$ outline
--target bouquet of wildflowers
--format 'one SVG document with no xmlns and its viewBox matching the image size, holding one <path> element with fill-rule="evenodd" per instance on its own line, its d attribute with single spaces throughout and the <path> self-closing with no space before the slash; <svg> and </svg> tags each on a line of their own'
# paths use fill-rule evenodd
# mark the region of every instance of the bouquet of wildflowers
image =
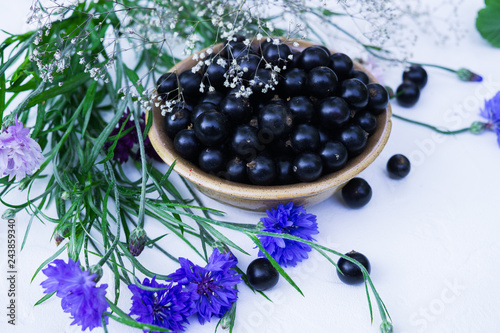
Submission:
<svg viewBox="0 0 500 333">
<path fill-rule="evenodd" d="M 401 28 L 401 18 L 416 14 L 411 8 L 386 1 L 331 2 L 286 0 L 274 2 L 258 0 L 224 1 L 97 0 L 79 1 L 33 1 L 28 20 L 35 29 L 20 35 L 10 35 L 1 43 L 0 92 L 0 184 L 2 203 L 10 208 L 2 216 L 9 219 L 23 209 L 33 217 L 30 222 L 45 221 L 54 226 L 53 238 L 58 248 L 34 273 L 47 276 L 42 285 L 45 294 L 37 305 L 53 297 L 60 297 L 62 308 L 82 330 L 102 327 L 106 330 L 110 319 L 147 331 L 175 332 L 188 330 L 189 322 L 195 315 L 201 324 L 216 319 L 221 327 L 232 329 L 235 322 L 239 288 L 252 288 L 245 273 L 238 265 L 237 256 L 249 254 L 220 231 L 224 229 L 235 230 L 248 236 L 259 250 L 258 255 L 267 258 L 276 271 L 300 293 L 300 289 L 283 268 L 297 266 L 314 249 L 335 267 L 331 255 L 343 257 L 359 266 L 363 276 L 371 312 L 373 296 L 380 314 L 382 331 L 390 332 L 392 327 L 389 315 L 364 266 L 355 260 L 315 242 L 313 235 L 318 233 L 316 217 L 300 206 L 285 202 L 267 213 L 258 224 L 242 224 L 216 220 L 222 212 L 204 206 L 186 182 L 171 180 L 173 165 L 163 173 L 158 157 L 147 136 L 153 117 L 146 117 L 155 102 L 155 83 L 162 74 L 193 51 L 226 42 L 235 36 L 303 38 L 313 37 L 326 44 L 327 39 L 352 39 L 356 47 L 377 57 L 401 62 L 408 55 L 395 50 L 392 58 L 384 47 L 392 33 Z M 161 223 L 169 237 L 178 237 L 207 263 L 202 267 L 187 258 L 173 256 L 159 242 L 164 236 L 151 239 L 146 230 L 146 217 Z M 146 268 L 140 260 L 145 247 L 155 248 L 158 253 L 178 263 L 178 269 L 167 276 Z M 122 310 L 117 305 L 123 285 L 133 293 L 128 308 Z M 347 20 L 356 20 L 368 26 L 362 33 L 354 33 L 341 26 Z M 19 204 L 7 203 L 6 198 L 11 190 L 26 193 L 26 202 Z M 482 127 L 498 129 L 498 115 L 488 108 L 483 112 L 490 122 Z M 99 283 L 104 268 L 114 276 L 114 287 Z M 47 204 L 55 204 L 57 216 L 46 215 Z M 472 73 L 464 69 L 455 71 L 462 78 L 471 78 Z M 133 180 L 128 172 L 129 168 L 135 168 L 141 177 Z M 327 33 L 319 27 L 330 27 Z"/>
</svg>

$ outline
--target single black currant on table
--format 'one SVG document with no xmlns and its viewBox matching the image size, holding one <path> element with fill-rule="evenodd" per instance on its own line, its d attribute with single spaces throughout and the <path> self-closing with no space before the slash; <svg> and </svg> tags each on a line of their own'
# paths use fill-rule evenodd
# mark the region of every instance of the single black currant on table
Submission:
<svg viewBox="0 0 500 333">
<path fill-rule="evenodd" d="M 307 91 L 309 95 L 321 99 L 333 95 L 338 84 L 338 79 L 336 74 L 333 70 L 328 67 L 324 66 L 320 66 L 312 69 L 308 72 L 307 83 Z"/>
<path fill-rule="evenodd" d="M 403 82 L 397 89 L 395 95 L 399 105 L 405 107 L 411 107 L 415 105 L 418 101 L 420 96 L 420 91 L 419 87 L 415 84 L 410 82 Z"/>
<path fill-rule="evenodd" d="M 287 104 L 289 110 L 292 115 L 294 122 L 300 123 L 304 123 L 312 121 L 314 117 L 315 113 L 314 106 L 309 97 L 305 96 L 295 96 L 290 99 Z"/>
<path fill-rule="evenodd" d="M 340 141 L 344 144 L 348 151 L 351 156 L 359 154 L 366 146 L 368 133 L 367 133 L 359 126 L 354 124 L 350 124 L 340 132 Z"/>
<path fill-rule="evenodd" d="M 318 130 L 314 126 L 307 124 L 299 124 L 292 132 L 290 135 L 290 139 L 291 145 L 294 150 L 298 152 L 315 152 L 320 146 L 320 139 Z"/>
<path fill-rule="evenodd" d="M 348 207 L 353 208 L 360 208 L 364 206 L 371 200 L 372 194 L 372 190 L 370 185 L 362 178 L 357 177 L 350 180 L 342 189 L 341 193 L 345 203 Z"/>
<path fill-rule="evenodd" d="M 374 133 L 376 129 L 377 125 L 377 120 L 375 116 L 371 113 L 367 111 L 361 111 L 356 113 L 353 119 L 354 123 L 358 125 L 366 132 L 370 135 Z"/>
<path fill-rule="evenodd" d="M 218 107 L 211 103 L 200 103 L 195 106 L 194 106 L 192 111 L 191 112 L 191 121 L 193 124 L 198 117 L 200 114 L 211 111 L 219 111 Z"/>
<path fill-rule="evenodd" d="M 338 170 L 342 168 L 346 165 L 348 158 L 348 151 L 342 143 L 334 141 L 327 141 L 324 145 L 319 152 L 319 154 L 323 162 L 324 169 L 328 172 L 332 172 Z"/>
<path fill-rule="evenodd" d="M 265 61 L 273 66 L 277 66 L 281 68 L 289 61 L 290 61 L 289 56 L 292 55 L 292 51 L 290 47 L 286 44 L 280 41 L 277 45 L 274 42 L 266 44 L 262 50 L 262 55 Z"/>
<path fill-rule="evenodd" d="M 387 166 L 387 170 L 390 177 L 396 179 L 400 179 L 405 177 L 410 173 L 411 165 L 409 159 L 405 156 L 401 154 L 394 154 L 388 161 Z"/>
<path fill-rule="evenodd" d="M 166 114 L 164 118 L 165 120 L 165 130 L 167 135 L 172 139 L 176 136 L 176 134 L 182 130 L 182 129 L 186 129 L 191 122 L 190 116 L 190 112 L 185 108 L 179 107 L 175 107 L 171 112 Z"/>
<path fill-rule="evenodd" d="M 297 156 L 293 163 L 293 171 L 297 179 L 303 182 L 310 182 L 315 180 L 319 178 L 323 171 L 323 164 L 321 158 L 318 154 L 312 153 L 303 153 Z"/>
<path fill-rule="evenodd" d="M 225 156 L 224 152 L 220 149 L 208 147 L 203 149 L 199 155 L 198 160 L 198 164 L 202 170 L 208 173 L 216 173 L 223 170 L 225 166 Z"/>
<path fill-rule="evenodd" d="M 282 81 L 280 87 L 280 95 L 286 98 L 287 97 L 296 96 L 304 94 L 306 87 L 307 77 L 307 73 L 302 69 L 297 68 L 293 68 L 285 73 Z"/>
<path fill-rule="evenodd" d="M 413 65 L 409 66 L 403 73 L 403 77 L 402 75 L 403 82 L 409 81 L 417 85 L 420 89 L 424 88 L 427 83 L 428 77 L 427 73 L 423 67 L 419 65 Z"/>
<path fill-rule="evenodd" d="M 157 92 L 161 98 L 165 100 L 173 98 L 177 96 L 178 92 L 178 76 L 174 73 L 168 73 L 162 74 L 157 81 L 156 88 Z"/>
<path fill-rule="evenodd" d="M 337 272 L 339 279 L 346 284 L 351 285 L 359 284 L 364 282 L 364 278 L 363 273 L 360 267 L 356 264 L 344 258 L 340 258 L 337 264 L 339 269 Z M 366 270 L 369 274 L 371 271 L 371 266 L 369 261 L 367 257 L 361 253 L 354 251 L 345 254 L 345 255 L 359 262 Z"/>
<path fill-rule="evenodd" d="M 366 85 L 368 85 L 370 82 L 369 76 L 363 71 L 359 70 L 353 70 L 351 74 L 350 78 L 357 79 L 361 81 Z"/>
<path fill-rule="evenodd" d="M 266 155 L 259 155 L 251 161 L 246 164 L 247 168 L 247 175 L 250 182 L 255 185 L 269 185 L 273 184 L 275 180 L 276 172 L 274 161 Z"/>
<path fill-rule="evenodd" d="M 389 102 L 389 95 L 385 87 L 377 83 L 372 83 L 367 85 L 369 99 L 368 102 L 367 107 L 372 114 L 376 115 L 380 114 L 385 111 Z"/>
<path fill-rule="evenodd" d="M 249 120 L 252 114 L 252 108 L 250 103 L 248 99 L 244 97 L 238 97 L 233 94 L 229 94 L 221 101 L 220 106 L 220 112 L 226 116 L 230 122 L 238 124 L 243 123 Z"/>
<path fill-rule="evenodd" d="M 200 114 L 194 122 L 194 130 L 197 137 L 201 143 L 207 146 L 215 146 L 223 143 L 227 136 L 229 131 L 228 127 L 228 123 L 226 117 L 222 113 L 215 111 L 211 111 Z"/>
<path fill-rule="evenodd" d="M 330 62 L 329 55 L 324 49 L 315 46 L 311 46 L 304 49 L 299 57 L 298 66 L 306 71 L 312 70 L 310 69 L 321 66 L 328 66 L 329 62 Z"/>
<path fill-rule="evenodd" d="M 186 70 L 179 75 L 179 87 L 183 97 L 186 100 L 191 104 L 193 104 L 200 98 L 202 94 L 200 91 L 200 86 L 203 78 L 201 74 L 197 72 L 194 73 L 190 70 Z"/>
<path fill-rule="evenodd" d="M 348 122 L 350 115 L 350 110 L 348 105 L 345 100 L 339 97 L 328 97 L 322 100 L 319 105 L 317 109 L 318 118 L 319 124 L 325 128 L 339 128 Z"/>
<path fill-rule="evenodd" d="M 340 82 L 341 81 L 347 79 L 350 77 L 354 68 L 354 64 L 351 58 L 345 54 L 341 53 L 335 53 L 330 56 L 330 61 L 328 67 L 332 69 L 336 74 Z"/>
<path fill-rule="evenodd" d="M 270 261 L 266 258 L 258 258 L 251 262 L 248 267 L 246 273 L 248 280 L 249 284 L 256 290 L 261 291 L 267 290 L 273 287 L 278 283 L 279 279 L 279 274 L 277 270 L 273 267 Z"/>
<path fill-rule="evenodd" d="M 260 143 L 257 129 L 251 126 L 247 125 L 239 125 L 235 130 L 233 134 L 230 142 L 232 149 L 237 155 L 246 159 L 251 159 L 254 157 L 265 147 Z"/>
<path fill-rule="evenodd" d="M 174 139 L 174 147 L 180 156 L 188 160 L 194 161 L 197 158 L 202 147 L 193 130 L 187 129 L 183 129 L 177 133 Z"/>
<path fill-rule="evenodd" d="M 342 81 L 340 85 L 339 92 L 340 96 L 351 106 L 358 109 L 364 108 L 368 104 L 369 100 L 368 88 L 364 83 L 359 80 L 355 79 L 347 79 Z"/>
<path fill-rule="evenodd" d="M 224 178 L 230 181 L 241 183 L 247 183 L 248 181 L 246 166 L 246 162 L 237 157 L 235 157 L 228 162 L 226 166 L 226 171 L 224 175 Z"/>
</svg>

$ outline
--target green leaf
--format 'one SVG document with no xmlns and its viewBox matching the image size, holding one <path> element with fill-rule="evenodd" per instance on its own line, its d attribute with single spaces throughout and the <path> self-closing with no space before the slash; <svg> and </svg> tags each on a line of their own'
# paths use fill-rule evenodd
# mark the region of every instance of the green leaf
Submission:
<svg viewBox="0 0 500 333">
<path fill-rule="evenodd" d="M 479 32 L 483 38 L 487 40 L 490 44 L 496 47 L 500 47 L 500 0 L 485 0 L 486 7 L 480 10 L 477 17 L 476 22 L 476 27 Z"/>
<path fill-rule="evenodd" d="M 44 302 L 54 295 L 56 293 L 54 290 L 54 292 L 47 294 L 44 296 L 38 301 L 34 304 L 36 306 L 43 303 Z"/>
<path fill-rule="evenodd" d="M 43 268 L 50 262 L 56 258 L 67 248 L 67 244 L 66 244 L 62 247 L 55 253 L 50 257 L 43 262 L 37 269 L 34 274 L 30 282 L 33 282 L 34 279 L 41 269 Z"/>
</svg>

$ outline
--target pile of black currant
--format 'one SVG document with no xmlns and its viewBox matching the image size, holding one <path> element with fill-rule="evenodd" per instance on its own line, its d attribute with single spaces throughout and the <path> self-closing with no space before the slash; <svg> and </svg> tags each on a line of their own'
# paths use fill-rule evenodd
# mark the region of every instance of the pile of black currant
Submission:
<svg viewBox="0 0 500 333">
<path fill-rule="evenodd" d="M 404 70 L 402 78 L 403 83 L 398 86 L 397 90 L 395 95 L 399 105 L 405 107 L 411 107 L 417 103 L 419 99 L 421 89 L 423 89 L 427 83 L 428 77 L 427 73 L 423 67 L 419 65 L 414 64 Z"/>
<path fill-rule="evenodd" d="M 197 165 L 204 171 L 235 182 L 259 185 L 281 185 L 314 181 L 323 175 L 342 169 L 349 159 L 361 153 L 366 146 L 368 136 L 375 132 L 377 125 L 377 116 L 385 111 L 389 98 L 386 88 L 376 83 L 371 83 L 365 72 L 354 69 L 352 58 L 342 53 L 332 53 L 324 46 L 310 46 L 300 52 L 289 46 L 293 43 L 278 39 L 267 39 L 257 45 L 250 44 L 243 36 L 236 36 L 224 44 L 220 51 L 209 55 L 203 66 L 180 73 L 166 73 L 159 78 L 156 89 L 164 104 L 175 101 L 173 109 L 165 115 L 165 129 L 179 155 Z"/>
</svg>

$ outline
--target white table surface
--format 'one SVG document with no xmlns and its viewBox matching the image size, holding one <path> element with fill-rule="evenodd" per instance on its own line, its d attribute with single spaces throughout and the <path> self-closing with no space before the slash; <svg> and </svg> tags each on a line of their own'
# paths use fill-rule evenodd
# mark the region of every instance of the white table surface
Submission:
<svg viewBox="0 0 500 333">
<path fill-rule="evenodd" d="M 466 134 L 445 137 L 422 128 L 393 119 L 393 129 L 388 144 L 377 160 L 360 175 L 370 183 L 373 189 L 373 198 L 366 207 L 356 210 L 346 208 L 337 195 L 307 210 L 318 216 L 320 234 L 316 237 L 320 243 L 345 253 L 354 249 L 367 255 L 372 265 L 371 277 L 391 315 L 397 333 L 421 332 L 498 332 L 498 312 L 500 308 L 499 259 L 500 255 L 500 217 L 498 213 L 500 181 L 500 150 L 493 132 L 477 136 Z M 304 298 L 283 280 L 267 294 L 275 303 L 270 303 L 244 286 L 240 288 L 235 333 L 255 332 L 377 332 L 380 321 L 376 308 L 374 314 L 375 321 L 371 326 L 364 286 L 347 286 L 338 280 L 334 268 L 314 252 L 310 259 L 287 271 L 303 290 Z M 478 113 L 486 98 L 492 97 L 500 88 L 500 49 L 495 49 L 482 39 L 474 27 L 476 12 L 484 3 L 478 0 L 461 4 L 457 14 L 468 31 L 459 45 L 436 45 L 423 34 L 413 52 L 415 61 L 438 63 L 454 68 L 467 67 L 483 75 L 483 83 L 463 83 L 446 72 L 428 68 L 429 80 L 417 105 L 409 110 L 392 104 L 395 113 L 452 129 L 468 126 L 473 120 L 480 120 Z M 70 319 L 61 309 L 59 299 L 54 298 L 39 307 L 32 306 L 43 294 L 40 285 L 44 275 L 38 275 L 31 284 L 30 279 L 38 265 L 57 250 L 51 240 L 52 227 L 36 221 L 33 225 L 25 249 L 18 254 L 17 309 L 17 326 L 7 325 L 6 240 L 6 224 L 0 225 L 0 332 L 78 332 L 81 328 L 70 325 Z M 1 1 L 0 28 L 17 33 L 27 29 L 23 18 L 31 1 Z M 399 181 L 388 178 L 385 169 L 386 161 L 395 153 L 405 154 L 413 162 L 409 177 Z M 263 215 L 229 208 L 203 196 L 204 205 L 227 211 L 227 220 L 254 223 Z M 177 268 L 175 264 L 156 256 L 153 250 L 146 250 L 141 257 L 145 266 L 167 274 Z M 387 67 L 384 81 L 395 88 L 400 83 L 401 68 Z M 257 253 L 248 238 L 228 231 L 229 236 L 253 254 Z M 214 332 L 215 324 L 199 325 L 194 317 L 187 332 Z M 26 213 L 16 215 L 19 245 L 29 219 Z M 179 256 L 187 254 L 167 237 L 160 243 Z M 137 332 L 139 331 L 110 321 L 109 332 Z M 146 227 L 150 236 L 163 233 L 155 221 L 148 220 Z M 123 286 L 120 305 L 128 311 L 130 292 Z M 245 268 L 253 258 L 238 254 L 241 266 Z M 106 271 L 101 283 L 112 284 L 112 276 Z M 14 194 L 9 201 L 21 200 L 22 194 Z"/>
</svg>

